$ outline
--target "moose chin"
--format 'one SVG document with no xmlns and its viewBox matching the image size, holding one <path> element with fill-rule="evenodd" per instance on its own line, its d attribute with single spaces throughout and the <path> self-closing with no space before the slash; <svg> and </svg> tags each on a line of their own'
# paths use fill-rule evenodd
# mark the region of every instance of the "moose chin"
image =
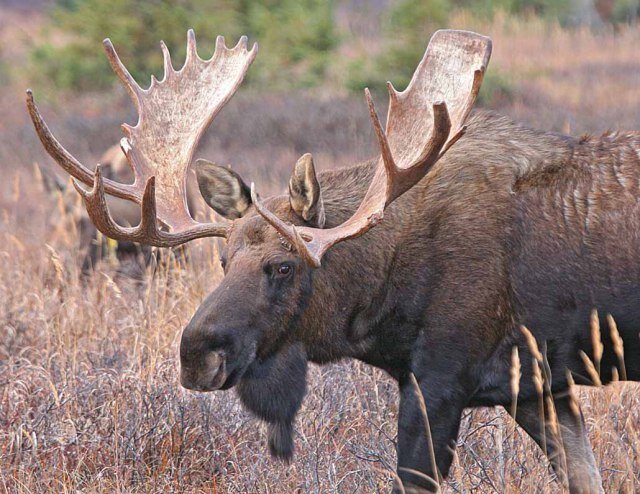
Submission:
<svg viewBox="0 0 640 494">
<path fill-rule="evenodd" d="M 186 176 L 200 137 L 240 84 L 257 53 L 257 45 L 248 50 L 246 37 L 229 49 L 219 37 L 211 60 L 199 58 L 192 30 L 188 34 L 186 64 L 177 72 L 163 43 L 165 76 L 147 89 L 139 88 L 106 39 L 106 55 L 140 111 L 136 126 L 125 125 L 121 146 L 136 179 L 128 185 L 105 178 L 99 166 L 93 173 L 59 145 L 44 122 L 29 91 L 27 105 L 37 132 L 48 153 L 72 176 L 95 226 L 109 238 L 169 248 L 202 237 L 224 237 L 221 259 L 225 277 L 200 306 L 184 330 L 180 346 L 181 384 L 197 392 L 235 388 L 244 406 L 268 423 L 269 448 L 274 455 L 290 460 L 294 450 L 293 424 L 306 392 L 307 362 L 324 363 L 352 357 L 382 369 L 398 382 L 400 396 L 397 449 L 398 474 L 394 492 L 432 492 L 448 473 L 464 407 L 501 406 L 513 411 L 516 422 L 545 450 L 561 483 L 573 493 L 602 492 L 601 481 L 579 406 L 570 393 L 571 384 L 607 383 L 615 379 L 640 380 L 640 200 L 640 132 L 577 138 L 530 129 L 488 111 L 471 112 L 491 53 L 490 39 L 465 31 L 437 31 L 406 89 L 398 93 L 389 83 L 389 108 L 383 128 L 368 90 L 365 95 L 380 153 L 372 160 L 344 169 L 316 173 L 312 156 L 306 153 L 294 164 L 287 194 L 262 199 L 234 170 L 200 159 L 193 164 L 203 199 L 227 222 L 198 224 L 186 208 Z M 140 204 L 142 220 L 137 227 L 123 228 L 114 222 L 109 212 L 106 194 Z M 425 441 L 424 401 L 429 411 L 431 445 Z"/>
</svg>

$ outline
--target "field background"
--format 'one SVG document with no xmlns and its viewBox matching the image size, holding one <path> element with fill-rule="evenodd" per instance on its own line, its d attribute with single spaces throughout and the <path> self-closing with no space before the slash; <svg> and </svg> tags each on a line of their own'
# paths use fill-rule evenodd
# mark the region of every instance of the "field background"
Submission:
<svg viewBox="0 0 640 494">
<path fill-rule="evenodd" d="M 53 2 L 1 0 L 0 15 L 0 492 L 134 492 L 387 493 L 394 467 L 397 404 L 395 384 L 382 373 L 355 362 L 311 368 L 308 394 L 296 424 L 296 455 L 291 465 L 269 459 L 261 424 L 242 410 L 233 392 L 196 395 L 179 387 L 177 350 L 181 331 L 196 307 L 221 278 L 214 240 L 193 242 L 187 264 L 177 260 L 147 270 L 141 279 L 129 280 L 113 262 L 103 261 L 89 278 L 80 276 L 82 254 L 72 220 L 79 210 L 61 207 L 71 199 L 45 193 L 34 164 L 56 170 L 37 139 L 24 109 L 24 89 L 32 86 L 45 118 L 68 149 L 91 167 L 120 136 L 119 123 L 134 120 L 133 108 L 114 77 L 93 87 L 82 81 L 65 85 L 48 77 L 61 62 L 52 53 L 77 37 L 77 31 L 60 29 Z M 265 194 L 283 191 L 294 160 L 305 151 L 314 153 L 318 169 L 349 166 L 376 153 L 361 87 L 368 80 L 375 85 L 403 74 L 377 72 L 385 63 L 374 64 L 399 34 L 388 27 L 389 12 L 411 2 L 347 0 L 334 2 L 330 15 L 335 42 L 319 59 L 312 79 L 304 63 L 283 62 L 288 80 L 280 87 L 264 67 L 218 116 L 196 155 L 232 165 Z M 463 7 L 450 8 L 442 26 L 475 30 L 494 38 L 494 51 L 481 104 L 541 129 L 574 134 L 640 128 L 640 29 L 635 23 L 602 17 L 584 1 L 578 18 L 549 18 L 537 7 L 517 13 L 496 8 L 489 16 Z M 502 410 L 480 409 L 466 412 L 455 462 L 444 492 L 550 493 L 561 491 L 541 452 Z M 640 394 L 636 385 L 614 385 L 602 390 L 577 389 L 607 492 L 640 493 Z M 426 46 L 432 24 L 411 26 L 407 43 L 418 43 L 420 53 Z M 183 39 L 189 25 L 171 26 L 171 33 L 153 32 L 153 38 Z M 212 44 L 205 36 L 199 49 L 211 54 Z M 108 15 L 101 38 L 111 35 Z M 135 50 L 136 40 L 131 38 L 126 54 Z M 100 54 L 99 42 L 87 51 Z M 385 98 L 378 96 L 378 108 L 384 108 Z M 164 2 L 137 2 L 143 6 Z"/>
</svg>

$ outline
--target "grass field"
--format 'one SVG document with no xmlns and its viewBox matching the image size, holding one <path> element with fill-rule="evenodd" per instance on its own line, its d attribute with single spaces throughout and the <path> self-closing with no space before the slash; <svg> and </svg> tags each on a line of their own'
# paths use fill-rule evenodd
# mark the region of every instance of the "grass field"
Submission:
<svg viewBox="0 0 640 494">
<path fill-rule="evenodd" d="M 59 201 L 45 193 L 33 170 L 35 161 L 51 167 L 25 115 L 22 83 L 12 83 L 0 95 L 0 349 L 0 492 L 47 492 L 360 493 L 388 492 L 395 461 L 396 386 L 385 374 L 356 362 L 311 368 L 309 392 L 296 423 L 296 455 L 290 465 L 269 458 L 261 424 L 243 411 L 233 392 L 204 394 L 189 393 L 179 386 L 177 350 L 181 331 L 197 306 L 221 279 L 215 240 L 193 242 L 187 264 L 179 259 L 149 269 L 141 282 L 119 276 L 118 267 L 105 261 L 88 279 L 80 275 L 81 252 L 70 214 L 60 210 Z M 491 35 L 495 43 L 491 68 L 504 90 L 488 101 L 493 108 L 539 128 L 576 134 L 616 128 L 640 129 L 640 28 L 596 31 L 581 29 L 570 31 L 532 21 L 525 23 L 499 17 L 487 25 L 460 15 L 451 24 Z M 263 193 L 282 191 L 294 161 L 302 152 L 314 152 L 318 169 L 350 165 L 375 153 L 364 98 L 335 90 L 276 94 L 240 94 L 217 119 L 197 155 L 234 165 L 248 180 L 258 183 Z M 479 409 L 465 413 L 455 462 L 444 492 L 551 493 L 561 491 L 542 453 L 502 410 Z M 619 384 L 602 389 L 577 389 L 607 492 L 640 493 L 640 396 L 637 385 Z M 80 158 L 89 164 L 120 137 L 118 124 L 133 117 L 123 92 L 54 99 L 45 86 L 35 92 L 55 133 Z M 0 41 L 30 34 L 36 20 L 8 11 L 14 21 L 0 24 Z M 13 44 L 3 55 L 14 64 L 25 54 Z"/>
</svg>

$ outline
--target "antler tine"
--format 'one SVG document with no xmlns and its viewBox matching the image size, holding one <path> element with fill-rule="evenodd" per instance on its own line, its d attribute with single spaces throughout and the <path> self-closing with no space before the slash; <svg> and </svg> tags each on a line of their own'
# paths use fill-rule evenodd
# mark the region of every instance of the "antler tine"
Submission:
<svg viewBox="0 0 640 494">
<path fill-rule="evenodd" d="M 113 70 L 120 79 L 128 92 L 138 111 L 140 110 L 140 98 L 143 91 L 129 72 L 120 59 L 110 39 L 106 37 L 103 41 L 103 46 L 109 62 Z"/>
<path fill-rule="evenodd" d="M 163 62 L 164 74 L 163 81 L 168 79 L 174 71 L 169 50 L 164 41 L 161 41 L 160 44 L 163 55 Z"/>
<path fill-rule="evenodd" d="M 195 33 L 193 29 L 189 29 L 187 33 L 187 48 L 186 53 L 185 66 L 192 62 L 194 59 L 198 59 L 199 57 L 197 53 L 197 47 Z"/>
<path fill-rule="evenodd" d="M 145 164 L 144 158 L 138 149 L 134 148 L 127 137 L 123 137 L 120 141 L 120 145 L 121 149 L 124 154 L 127 161 L 134 174 L 134 183 L 131 185 L 139 190 L 141 184 L 145 182 L 146 179 L 153 176 L 152 173 Z M 124 129 L 128 134 L 130 129 L 134 129 L 128 126 Z"/>
<path fill-rule="evenodd" d="M 48 126 L 42 117 L 34 100 L 32 90 L 27 90 L 27 106 L 33 125 L 40 140 L 48 154 L 71 176 L 88 186 L 92 186 L 94 181 L 94 173 L 88 169 L 67 151 L 52 134 Z M 128 184 L 123 184 L 104 178 L 105 188 L 109 194 L 120 198 L 138 202 L 141 200 L 141 195 L 138 190 Z"/>
<path fill-rule="evenodd" d="M 433 154 L 435 148 L 441 149 L 450 138 L 450 134 L 452 125 L 446 102 L 440 101 L 433 104 L 432 108 L 433 112 L 433 126 L 430 139 L 427 142 L 420 157 L 418 158 L 417 163 L 421 163 Z"/>
<path fill-rule="evenodd" d="M 389 144 L 375 108 L 374 103 L 369 88 L 365 88 L 365 96 L 369 111 L 371 121 L 381 152 L 381 158 L 386 170 L 387 182 L 387 195 L 390 195 L 392 184 L 392 177 L 396 172 L 397 168 L 394 161 Z M 389 94 L 391 99 L 392 90 L 394 91 L 390 83 L 388 83 L 390 89 Z"/>
<path fill-rule="evenodd" d="M 284 238 L 288 239 L 299 254 L 310 264 L 316 267 L 320 267 L 320 261 L 311 251 L 307 246 L 305 240 L 300 232 L 294 225 L 286 223 L 280 219 L 273 213 L 267 209 L 259 198 L 256 192 L 254 183 L 252 181 L 251 186 L 251 193 L 252 203 L 261 216 L 279 232 Z M 308 235 L 306 240 L 313 240 Z"/>
<path fill-rule="evenodd" d="M 218 35 L 216 38 L 215 48 L 214 55 L 215 57 L 215 54 L 221 52 L 226 49 L 225 39 L 223 35 Z"/>
<path fill-rule="evenodd" d="M 196 228 L 180 232 L 166 232 L 158 228 L 155 191 L 155 177 L 148 178 L 141 203 L 141 223 L 135 227 L 124 227 L 117 224 L 113 219 L 110 214 L 106 198 L 103 178 L 100 165 L 97 165 L 95 174 L 93 188 L 87 192 L 78 181 L 74 179 L 74 186 L 83 199 L 89 216 L 97 228 L 108 237 L 120 241 L 124 240 L 150 244 L 159 247 L 174 247 L 195 239 L 213 236 L 225 237 L 228 231 L 228 225 L 201 224 Z"/>
<path fill-rule="evenodd" d="M 465 130 L 463 124 L 476 98 L 491 51 L 491 44 L 488 38 L 464 31 L 438 31 L 434 36 L 407 89 L 399 94 L 388 82 L 389 106 L 386 129 L 383 130 L 369 90 L 364 91 L 373 127 L 380 149 L 380 157 L 377 170 L 361 204 L 353 216 L 341 225 L 328 229 L 302 227 L 296 228 L 280 220 L 263 205 L 252 189 L 253 202 L 258 212 L 282 235 L 295 246 L 299 254 L 313 266 L 318 267 L 325 252 L 336 243 L 362 235 L 382 220 L 386 207 L 420 181 L 453 144 L 462 136 Z"/>
<path fill-rule="evenodd" d="M 242 49 L 247 50 L 248 40 L 247 36 L 244 35 L 240 37 L 240 38 L 233 50 Z"/>
<path fill-rule="evenodd" d="M 396 102 L 398 98 L 398 92 L 390 81 L 386 81 L 386 87 L 387 87 L 390 104 L 392 103 L 390 102 Z"/>
<path fill-rule="evenodd" d="M 104 234 L 113 239 L 120 240 L 129 239 L 135 228 L 121 227 L 114 222 L 109 213 L 105 194 L 104 179 L 102 175 L 102 166 L 98 163 L 93 178 L 93 183 L 92 187 L 89 191 L 85 190 L 77 179 L 73 179 L 73 184 L 76 190 L 82 197 L 89 215 L 97 228 Z"/>
<path fill-rule="evenodd" d="M 47 152 L 55 158 L 69 174 L 86 183 L 87 182 L 91 183 L 93 180 L 93 173 L 71 155 L 56 139 L 43 119 L 35 103 L 32 90 L 28 89 L 26 92 L 27 96 L 27 108 L 35 128 L 36 132 Z"/>
</svg>

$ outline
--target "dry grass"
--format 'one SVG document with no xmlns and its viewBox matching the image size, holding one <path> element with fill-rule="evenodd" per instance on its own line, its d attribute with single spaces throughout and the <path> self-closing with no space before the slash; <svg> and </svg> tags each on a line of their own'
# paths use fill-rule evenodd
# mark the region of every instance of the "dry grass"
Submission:
<svg viewBox="0 0 640 494">
<path fill-rule="evenodd" d="M 586 132 L 602 132 L 611 128 L 634 129 L 640 126 L 637 109 L 640 98 L 640 62 L 636 48 L 640 40 L 640 29 L 636 26 L 604 29 L 596 32 L 587 28 L 568 30 L 534 20 L 525 22 L 500 17 L 484 30 L 482 25 L 476 26 L 480 30 L 491 34 L 494 44 L 492 66 L 506 76 L 519 94 L 508 113 L 515 118 L 546 129 L 560 130 L 575 134 Z M 461 18 L 460 22 L 468 26 L 473 20 Z"/>
<path fill-rule="evenodd" d="M 215 241 L 195 242 L 187 266 L 150 269 L 142 285 L 119 278 L 114 267 L 105 264 L 90 278 L 81 282 L 76 236 L 70 229 L 56 232 L 52 224 L 62 222 L 54 200 L 43 194 L 33 176 L 32 161 L 47 162 L 23 113 L 20 93 L 12 87 L 3 95 L 0 148 L 0 275 L 0 492 L 270 492 L 388 492 L 395 460 L 397 395 L 394 383 L 380 372 L 355 362 L 311 369 L 309 392 L 296 424 L 297 455 L 290 465 L 269 459 L 260 424 L 243 411 L 232 392 L 203 395 L 186 392 L 179 385 L 176 353 L 180 332 L 197 306 L 220 279 Z M 500 20 L 490 26 L 465 25 L 493 35 L 495 48 L 493 66 L 508 75 L 515 92 L 513 99 L 497 102 L 500 110 L 543 128 L 559 130 L 568 125 L 579 131 L 596 131 L 619 126 L 640 128 L 639 60 L 636 53 L 639 29 L 613 33 L 567 32 L 534 24 L 516 25 Z M 348 165 L 374 152 L 365 106 L 360 99 L 343 96 L 339 101 L 319 94 L 271 95 L 241 97 L 223 112 L 199 153 L 233 165 L 267 192 L 280 190 L 297 155 L 308 150 L 317 153 L 319 168 Z M 445 487 L 446 492 L 552 493 L 561 491 L 541 452 L 502 410 L 482 409 L 465 413 L 455 464 Z M 578 390 L 607 492 L 640 492 L 640 397 L 637 386 L 618 384 L 602 390 Z M 70 149 L 89 162 L 119 137 L 116 124 L 132 115 L 120 93 L 99 98 L 88 96 L 55 109 L 51 124 Z M 53 116 L 54 108 L 48 107 L 45 116 Z"/>
</svg>

